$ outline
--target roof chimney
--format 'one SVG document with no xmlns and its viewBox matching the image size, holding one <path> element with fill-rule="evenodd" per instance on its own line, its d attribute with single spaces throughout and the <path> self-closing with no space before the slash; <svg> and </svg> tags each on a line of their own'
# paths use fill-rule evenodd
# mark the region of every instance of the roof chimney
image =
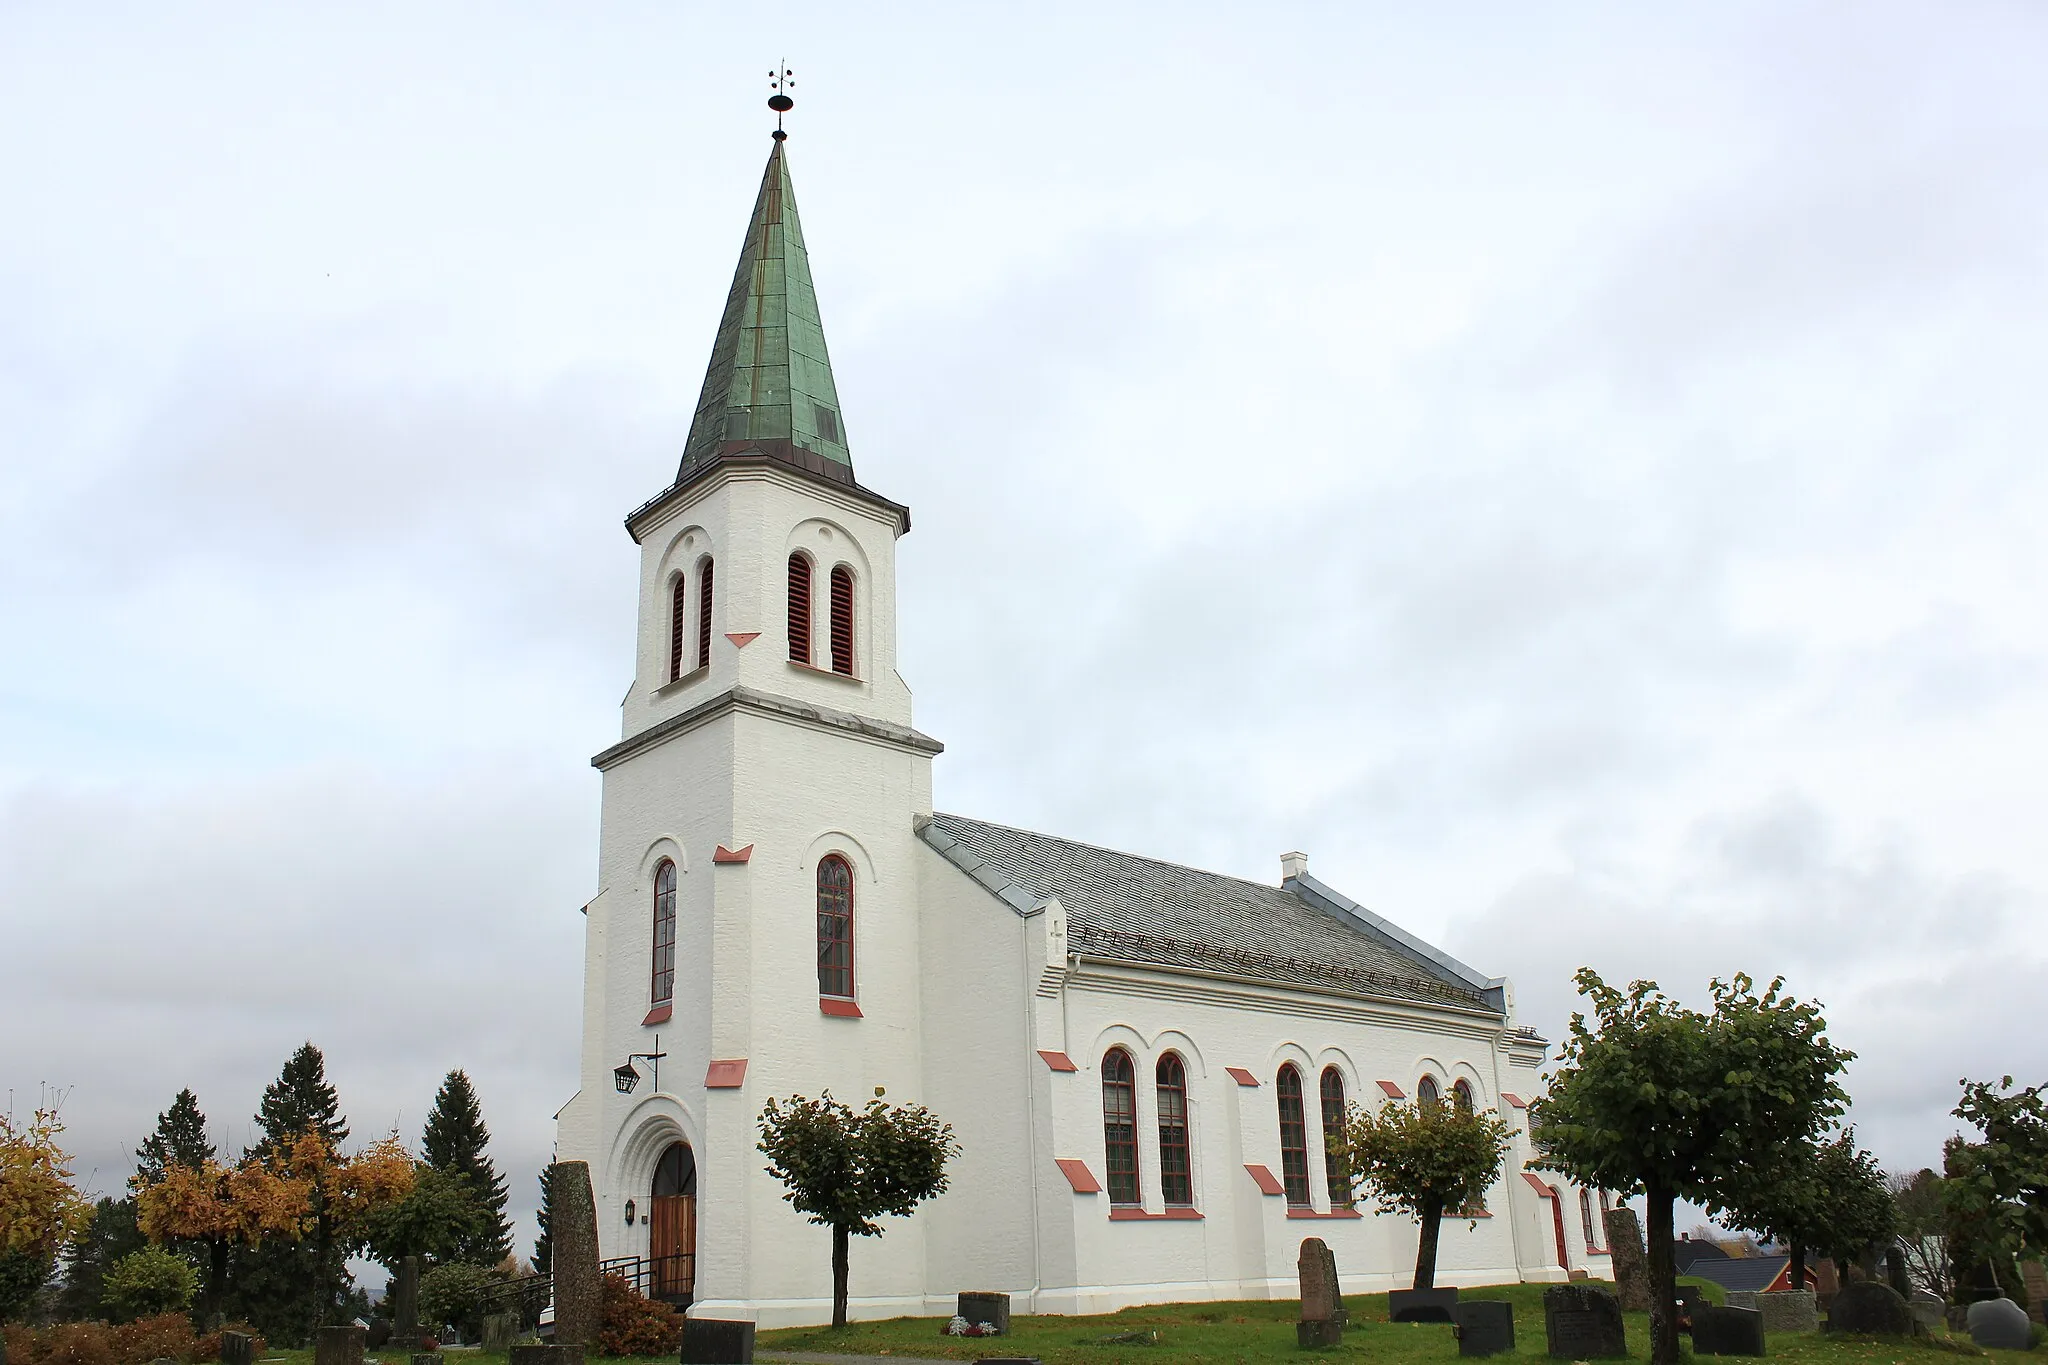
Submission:
<svg viewBox="0 0 2048 1365">
<path fill-rule="evenodd" d="M 1286 881 L 1298 878 L 1306 872 L 1307 862 L 1307 855 L 1297 850 L 1281 854 L 1282 881 L 1284 885 Z"/>
</svg>

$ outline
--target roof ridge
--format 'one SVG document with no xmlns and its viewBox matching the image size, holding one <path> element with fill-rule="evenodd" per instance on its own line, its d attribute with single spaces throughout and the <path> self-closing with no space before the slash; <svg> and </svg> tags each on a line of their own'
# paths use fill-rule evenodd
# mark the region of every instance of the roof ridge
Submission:
<svg viewBox="0 0 2048 1365">
<path fill-rule="evenodd" d="M 1114 856 L 1214 877 L 1267 891 L 1285 891 L 1279 884 L 1258 881 L 1234 874 L 1219 872 L 1189 864 L 1179 863 L 1153 856 L 1081 841 L 1018 826 L 1007 825 L 949 812 L 933 811 L 932 819 L 944 818 L 961 820 L 995 829 L 1026 835 Z"/>
</svg>

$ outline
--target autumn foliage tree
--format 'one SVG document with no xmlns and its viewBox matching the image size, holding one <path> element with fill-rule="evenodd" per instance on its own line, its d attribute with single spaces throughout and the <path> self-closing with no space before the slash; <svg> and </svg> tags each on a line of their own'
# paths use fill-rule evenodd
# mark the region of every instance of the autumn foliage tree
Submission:
<svg viewBox="0 0 2048 1365">
<path fill-rule="evenodd" d="M 18 1122 L 11 1113 L 0 1112 L 0 1319 L 19 1314 L 53 1267 L 58 1256 L 88 1228 L 94 1204 L 73 1187 L 70 1158 L 58 1141 L 64 1127 L 54 1106 L 37 1109 L 26 1122 Z"/>
<path fill-rule="evenodd" d="M 833 1098 L 828 1090 L 819 1098 L 769 1099 L 760 1117 L 760 1151 L 770 1159 L 766 1171 L 786 1185 L 785 1199 L 813 1222 L 832 1228 L 833 1327 L 845 1327 L 848 1293 L 848 1248 L 850 1235 L 879 1236 L 884 1229 L 873 1220 L 884 1215 L 908 1216 L 918 1204 L 947 1189 L 946 1164 L 960 1150 L 950 1127 L 921 1105 L 889 1106 L 878 1086 L 873 1099 L 859 1112 Z"/>
<path fill-rule="evenodd" d="M 1433 1289 L 1442 1217 L 1477 1206 L 1498 1176 L 1513 1130 L 1492 1111 L 1475 1112 L 1460 1104 L 1390 1100 L 1374 1112 L 1353 1104 L 1330 1144 L 1336 1167 L 1354 1190 L 1374 1196 L 1382 1213 L 1398 1213 L 1418 1220 L 1421 1230 L 1413 1281 L 1414 1289 Z"/>
</svg>

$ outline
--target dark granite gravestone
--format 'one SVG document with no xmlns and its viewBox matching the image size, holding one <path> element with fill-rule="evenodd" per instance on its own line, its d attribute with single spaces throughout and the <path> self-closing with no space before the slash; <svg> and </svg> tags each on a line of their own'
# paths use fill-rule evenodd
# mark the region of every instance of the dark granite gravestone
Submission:
<svg viewBox="0 0 2048 1365">
<path fill-rule="evenodd" d="M 1334 1256 L 1322 1239 L 1311 1237 L 1302 1241 L 1298 1256 L 1299 1300 L 1299 1319 L 1304 1322 L 1335 1321 L 1341 1334 L 1346 1321 L 1342 1306 Z"/>
<path fill-rule="evenodd" d="M 392 1341 L 409 1348 L 418 1344 L 421 1336 L 418 1318 L 420 1263 L 416 1255 L 402 1258 L 395 1274 L 391 1291 Z"/>
<path fill-rule="evenodd" d="M 445 1365 L 438 1352 L 415 1352 L 408 1355 L 409 1365 Z"/>
<path fill-rule="evenodd" d="M 315 1365 L 363 1365 L 364 1347 L 366 1331 L 363 1327 L 349 1325 L 345 1326 L 323 1326 L 318 1329 L 315 1352 Z"/>
<path fill-rule="evenodd" d="M 507 1352 L 520 1336 L 520 1321 L 517 1313 L 503 1312 L 483 1315 L 480 1322 L 481 1347 L 486 1353 L 499 1354 Z"/>
<path fill-rule="evenodd" d="M 1451 1308 L 1454 1335 L 1458 1341 L 1460 1357 L 1477 1357 L 1514 1352 L 1514 1335 L 1512 1305 L 1503 1301 L 1462 1301 Z"/>
<path fill-rule="evenodd" d="M 2025 1311 L 2010 1299 L 2001 1299 L 1977 1302 L 1969 1306 L 1966 1317 L 1966 1327 L 1973 1342 L 1980 1348 L 2018 1351 L 2028 1349 L 2032 1324 Z"/>
<path fill-rule="evenodd" d="M 2027 1293 L 2030 1314 L 2038 1321 L 2048 1323 L 2048 1268 L 2038 1261 L 2029 1260 L 2020 1262 L 2023 1285 Z"/>
<path fill-rule="evenodd" d="M 1681 1283 L 1675 1286 L 1674 1295 L 1675 1304 L 1682 1319 L 1689 1319 L 1701 1307 L 1707 1303 L 1703 1290 L 1696 1284 Z"/>
<path fill-rule="evenodd" d="M 1913 1330 L 1913 1319 L 1907 1304 L 1889 1285 L 1874 1281 L 1860 1280 L 1844 1284 L 1830 1305 L 1828 1328 L 1830 1332 L 1897 1337 L 1910 1336 Z"/>
<path fill-rule="evenodd" d="M 681 1365 L 750 1365 L 754 1357 L 755 1323 L 743 1321 L 691 1318 L 684 1321 L 680 1357 Z"/>
<path fill-rule="evenodd" d="M 1007 1334 L 1010 1326 L 1010 1295 L 999 1292 L 961 1292 L 957 1297 L 956 1315 L 970 1323 L 994 1328 L 997 1334 Z"/>
<path fill-rule="evenodd" d="M 381 1350 L 392 1338 L 392 1323 L 387 1319 L 380 1316 L 369 1319 L 366 1330 L 365 1343 L 367 1350 Z"/>
<path fill-rule="evenodd" d="M 1627 1352 L 1622 1312 L 1618 1300 L 1607 1290 L 1587 1284 L 1570 1284 L 1547 1289 L 1544 1295 L 1547 1349 L 1550 1356 L 1574 1361 L 1626 1356 Z"/>
<path fill-rule="evenodd" d="M 1728 1306 L 1754 1309 L 1762 1313 L 1766 1333 L 1804 1333 L 1818 1330 L 1819 1323 L 1814 1290 L 1797 1291 L 1730 1291 L 1727 1295 Z"/>
<path fill-rule="evenodd" d="M 1440 1287 L 1424 1290 L 1392 1290 L 1389 1294 L 1389 1322 L 1452 1322 L 1451 1308 L 1458 1302 L 1459 1290 L 1454 1287 Z"/>
<path fill-rule="evenodd" d="M 1616 1287 L 1615 1293 L 1624 1311 L 1649 1312 L 1651 1291 L 1643 1240 L 1638 1220 L 1633 1209 L 1621 1206 L 1606 1210 L 1603 1216 L 1604 1229 L 1610 1251 Z"/>
<path fill-rule="evenodd" d="M 1694 1353 L 1698 1355 L 1730 1355 L 1763 1356 L 1765 1352 L 1765 1330 L 1761 1310 L 1736 1307 L 1718 1307 L 1703 1303 L 1692 1316 L 1692 1337 Z"/>
<path fill-rule="evenodd" d="M 1911 1285 L 1904 1255 L 1899 1246 L 1895 1245 L 1884 1253 L 1883 1264 L 1885 1281 L 1903 1297 L 1910 1297 Z"/>
<path fill-rule="evenodd" d="M 1297 1322 L 1297 1345 L 1302 1349 L 1319 1349 L 1341 1345 L 1343 1328 L 1336 1320 L 1328 1318 L 1317 1319 L 1303 1319 Z"/>
<path fill-rule="evenodd" d="M 596 1215 L 588 1165 L 582 1161 L 555 1162 L 550 1177 L 550 1231 L 555 1319 L 554 1339 L 557 1344 L 596 1347 L 601 1320 L 601 1283 Z"/>
<path fill-rule="evenodd" d="M 254 1365 L 253 1338 L 245 1333 L 224 1330 L 221 1337 L 220 1365 Z"/>
</svg>

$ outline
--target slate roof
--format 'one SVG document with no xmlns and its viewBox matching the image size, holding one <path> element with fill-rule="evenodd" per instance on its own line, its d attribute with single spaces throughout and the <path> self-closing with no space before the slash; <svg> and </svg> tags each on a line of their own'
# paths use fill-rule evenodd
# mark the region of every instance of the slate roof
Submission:
<svg viewBox="0 0 2048 1365">
<path fill-rule="evenodd" d="M 1731 1291 L 1763 1291 L 1784 1269 L 1789 1258 L 1781 1255 L 1749 1257 L 1701 1257 L 1693 1261 L 1684 1273 L 1691 1277 L 1709 1280 Z"/>
<path fill-rule="evenodd" d="M 1499 1013 L 1482 991 L 1427 964 L 1399 943 L 1355 923 L 1341 922 L 1287 889 L 939 812 L 919 831 L 928 844 L 1021 913 L 1056 895 L 1067 913 L 1069 949 L 1091 957 L 1158 966 L 1189 968 L 1274 984 L 1307 985 Z"/>
</svg>

